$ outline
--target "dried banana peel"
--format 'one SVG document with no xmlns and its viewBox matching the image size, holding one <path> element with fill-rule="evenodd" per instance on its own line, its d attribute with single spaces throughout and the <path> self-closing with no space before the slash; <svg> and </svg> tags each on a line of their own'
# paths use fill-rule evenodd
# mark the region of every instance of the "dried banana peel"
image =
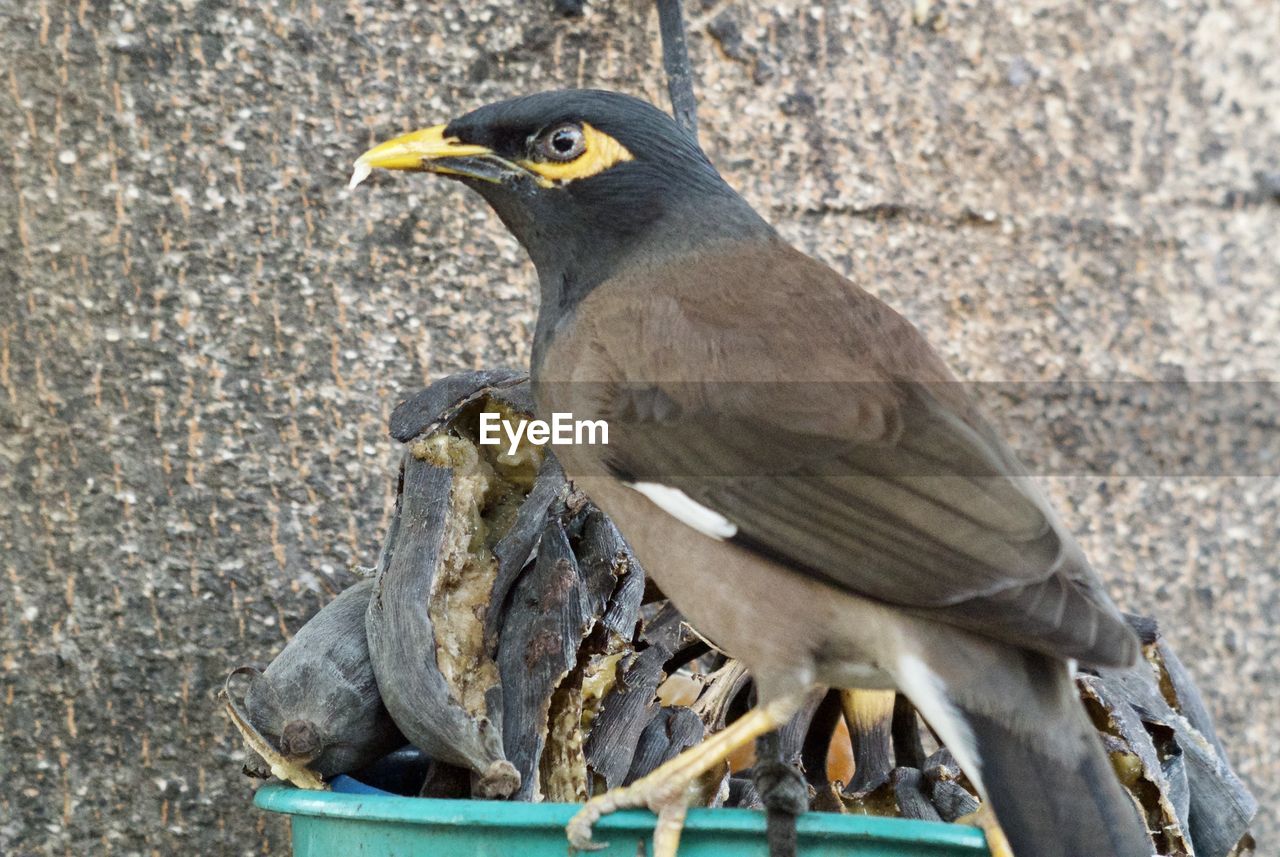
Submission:
<svg viewBox="0 0 1280 857">
<path fill-rule="evenodd" d="M 308 768 L 305 761 L 292 759 L 283 754 L 265 737 L 250 722 L 244 712 L 234 700 L 228 687 L 224 686 L 225 709 L 233 724 L 240 733 L 248 749 L 258 755 L 266 765 L 269 774 L 303 789 L 312 790 L 325 790 L 329 787 L 320 776 Z"/>
<path fill-rule="evenodd" d="M 502 618 L 498 637 L 498 661 L 504 689 L 505 746 L 509 757 L 525 778 L 519 798 L 570 801 L 583 799 L 591 793 L 585 745 L 601 696 L 612 687 L 610 666 L 630 650 L 639 615 L 644 584 L 642 572 L 609 519 L 580 495 L 571 494 L 559 474 L 540 473 L 530 498 L 540 491 L 544 480 L 559 479 L 564 487 L 547 506 L 536 555 L 513 585 Z M 526 503 L 542 510 L 543 503 Z"/>
<path fill-rule="evenodd" d="M 228 691 L 227 711 L 253 751 L 264 758 L 275 774 L 310 789 L 318 787 L 316 779 L 359 770 L 407 743 L 381 701 L 369 656 L 363 622 L 372 591 L 372 581 L 363 581 L 347 589 L 306 623 L 263 673 L 243 667 L 232 673 L 252 673 L 242 711 Z"/>
<path fill-rule="evenodd" d="M 629 781 L 637 748 L 642 735 L 661 707 L 658 690 L 674 667 L 698 641 L 678 612 L 668 604 L 654 614 L 645 622 L 636 642 L 613 667 L 614 681 L 601 703 L 586 742 L 585 756 L 594 781 L 604 788 L 615 788 Z"/>
<path fill-rule="evenodd" d="M 504 713 L 510 725 L 505 739 L 509 757 L 525 778 L 518 796 L 529 799 L 540 792 L 533 772 L 537 771 L 550 729 L 550 709 L 553 695 L 577 663 L 578 648 L 594 620 L 583 608 L 586 586 L 562 522 L 555 514 L 546 522 L 535 562 L 517 581 L 511 593 L 511 602 L 499 641 L 498 662 L 504 688 Z M 566 719 L 563 708 L 571 702 L 565 698 L 555 717 L 561 724 L 559 750 L 576 739 L 563 729 L 576 727 L 581 719 L 580 709 Z M 570 781 L 585 783 L 585 769 L 562 772 Z"/>
<path fill-rule="evenodd" d="M 1145 659 L 1127 670 L 1109 669 L 1083 673 L 1077 678 L 1083 697 L 1106 741 L 1118 772 L 1132 782 L 1131 792 L 1151 823 L 1161 854 L 1195 853 L 1196 857 L 1224 857 L 1239 852 L 1248 837 L 1248 827 L 1257 809 L 1256 801 L 1227 764 L 1196 688 L 1152 620 L 1130 616 L 1130 622 L 1143 641 Z"/>
<path fill-rule="evenodd" d="M 371 657 L 386 706 L 406 736 L 432 758 L 470 770 L 474 775 L 473 792 L 483 797 L 506 797 L 520 788 L 521 775 L 505 754 L 503 744 L 503 689 L 488 633 L 491 614 L 503 605 L 494 595 L 500 567 L 493 548 L 514 524 L 542 463 L 542 450 L 522 447 L 512 454 L 500 446 L 477 445 L 480 414 L 487 411 L 508 418 L 528 412 L 528 388 L 515 373 L 470 373 L 442 380 L 400 406 L 393 417 L 393 431 L 410 445 L 402 466 L 395 519 L 385 544 L 365 622 Z"/>
</svg>

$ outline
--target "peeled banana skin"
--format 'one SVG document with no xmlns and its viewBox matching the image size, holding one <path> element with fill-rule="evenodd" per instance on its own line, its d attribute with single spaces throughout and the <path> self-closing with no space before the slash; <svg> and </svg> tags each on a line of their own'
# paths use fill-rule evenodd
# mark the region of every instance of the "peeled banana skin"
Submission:
<svg viewBox="0 0 1280 857">
<path fill-rule="evenodd" d="M 380 559 L 366 621 L 371 658 L 385 704 L 410 741 L 433 758 L 473 772 L 472 792 L 485 797 L 508 797 L 520 787 L 521 775 L 503 754 L 502 689 L 485 629 L 490 613 L 501 606 L 492 596 L 499 568 L 483 590 L 461 596 L 455 586 L 477 579 L 473 570 L 459 566 L 459 542 L 484 536 L 466 531 L 476 498 L 467 493 L 467 481 L 485 465 L 463 459 L 475 450 L 454 424 L 469 406 L 487 407 L 489 403 L 527 413 L 531 406 L 522 374 L 500 371 L 457 374 L 438 382 L 399 406 L 392 418 L 392 435 L 410 445 L 402 464 L 396 513 Z M 478 558 L 483 552 L 482 545 L 472 551 Z M 471 628 L 468 613 L 478 621 Z"/>
<path fill-rule="evenodd" d="M 305 624 L 264 672 L 243 667 L 233 672 L 252 674 L 242 710 L 228 692 L 227 701 L 232 718 L 245 736 L 248 743 L 272 767 L 292 772 L 289 780 L 306 779 L 300 768 L 321 779 L 359 770 L 407 742 L 381 701 L 367 646 L 364 621 L 373 586 L 372 581 L 361 581 L 343 592 Z"/>
</svg>

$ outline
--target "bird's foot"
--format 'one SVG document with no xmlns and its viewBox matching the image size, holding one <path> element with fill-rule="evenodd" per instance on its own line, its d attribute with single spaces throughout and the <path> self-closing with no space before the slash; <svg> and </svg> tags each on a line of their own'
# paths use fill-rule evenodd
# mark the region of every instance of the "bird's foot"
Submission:
<svg viewBox="0 0 1280 857">
<path fill-rule="evenodd" d="M 615 789 L 593 798 L 573 817 L 567 828 L 568 839 L 572 848 L 583 851 L 598 850 L 608 845 L 592 840 L 592 827 L 597 820 L 617 810 L 631 808 L 647 808 L 658 815 L 653 835 L 653 857 L 675 857 L 688 807 L 696 801 L 702 791 L 700 778 L 678 773 L 668 777 L 659 777 L 660 769 L 626 787 Z"/>
<path fill-rule="evenodd" d="M 798 706 L 800 699 L 788 697 L 754 709 L 702 743 L 690 748 L 631 785 L 610 791 L 593 798 L 583 806 L 567 825 L 568 840 L 572 848 L 585 851 L 602 849 L 605 845 L 592 840 L 592 827 L 597 820 L 619 809 L 645 807 L 659 814 L 654 833 L 653 857 L 675 857 L 688 806 L 698 796 L 707 773 L 722 766 L 735 750 L 786 723 Z"/>
<path fill-rule="evenodd" d="M 979 827 L 985 836 L 991 857 L 1014 857 L 1013 852 L 1004 833 L 990 808 L 988 803 L 984 802 L 973 812 L 955 819 L 955 823 Z"/>
</svg>

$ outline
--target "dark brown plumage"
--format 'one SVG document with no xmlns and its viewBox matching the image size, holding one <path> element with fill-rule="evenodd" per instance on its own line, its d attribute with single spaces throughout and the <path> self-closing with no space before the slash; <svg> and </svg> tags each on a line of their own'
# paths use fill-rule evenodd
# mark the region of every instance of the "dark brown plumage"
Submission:
<svg viewBox="0 0 1280 857">
<path fill-rule="evenodd" d="M 901 689 L 915 703 L 992 805 L 1018 857 L 1148 856 L 1152 847 L 1073 691 L 1070 662 L 1127 665 L 1137 656 L 1137 642 L 1050 505 L 920 333 L 887 305 L 819 262 L 791 248 L 720 178 L 695 142 L 656 108 L 616 93 L 561 92 L 507 101 L 369 151 L 357 166 L 432 170 L 458 177 L 485 197 L 529 252 L 538 269 L 543 294 L 532 364 L 538 412 L 609 421 L 609 445 L 556 447 L 566 472 L 615 520 L 662 589 L 702 632 L 747 664 L 758 682 L 761 709 L 626 791 L 594 799 L 570 830 L 574 844 L 585 844 L 593 818 L 618 806 L 646 803 L 662 810 L 657 850 L 672 854 L 684 795 L 679 784 L 716 764 L 722 747 L 748 740 L 786 719 L 812 685 Z"/>
</svg>

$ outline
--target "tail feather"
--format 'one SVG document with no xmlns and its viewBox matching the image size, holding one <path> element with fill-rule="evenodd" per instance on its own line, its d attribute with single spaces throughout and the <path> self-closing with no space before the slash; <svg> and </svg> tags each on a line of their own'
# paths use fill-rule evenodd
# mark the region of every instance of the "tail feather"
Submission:
<svg viewBox="0 0 1280 857">
<path fill-rule="evenodd" d="M 948 747 L 992 809 L 1016 857 L 1150 857 L 1156 852 L 1133 799 L 1121 787 L 1100 738 L 1088 717 L 1064 662 L 1025 650 L 980 644 L 970 647 L 952 639 L 950 648 L 938 647 L 927 659 L 903 658 L 898 669 L 898 683 Z"/>
<path fill-rule="evenodd" d="M 973 736 L 987 797 L 1016 857 L 1149 857 L 1155 852 L 1132 800 L 1123 790 L 1084 711 L 1067 711 L 1058 723 L 1044 724 L 1049 729 L 1067 730 L 1078 737 L 1079 753 L 1068 758 L 1052 750 L 1046 751 L 1042 743 L 1014 731 L 992 716 L 964 711 Z"/>
</svg>

